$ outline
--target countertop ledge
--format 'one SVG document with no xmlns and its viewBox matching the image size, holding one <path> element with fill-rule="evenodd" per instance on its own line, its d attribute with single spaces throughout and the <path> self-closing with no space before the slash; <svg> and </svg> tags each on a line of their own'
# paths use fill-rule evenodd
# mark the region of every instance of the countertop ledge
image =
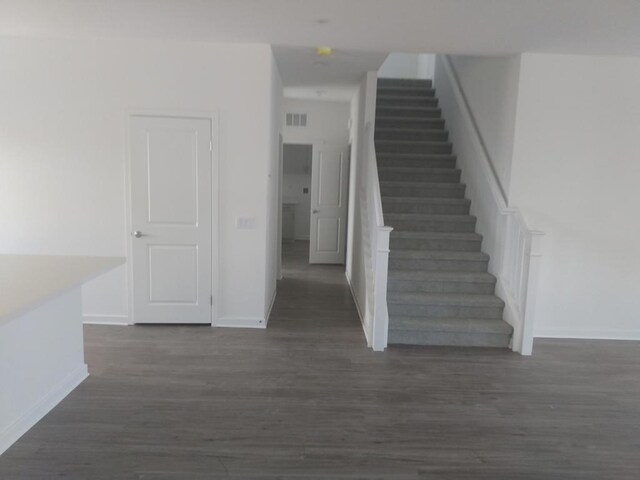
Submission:
<svg viewBox="0 0 640 480">
<path fill-rule="evenodd" d="M 37 308 L 52 299 L 75 288 L 92 279 L 124 263 L 125 257 L 73 256 L 25 255 L 0 255 L 0 324 L 5 323 Z"/>
</svg>

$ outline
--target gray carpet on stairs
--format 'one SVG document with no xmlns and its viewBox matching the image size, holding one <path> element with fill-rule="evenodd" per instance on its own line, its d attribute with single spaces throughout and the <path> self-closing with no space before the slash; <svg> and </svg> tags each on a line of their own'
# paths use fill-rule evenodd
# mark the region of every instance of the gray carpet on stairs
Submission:
<svg viewBox="0 0 640 480">
<path fill-rule="evenodd" d="M 488 272 L 488 256 L 481 252 L 482 237 L 475 232 L 476 218 L 470 214 L 470 201 L 465 198 L 465 185 L 460 182 L 461 171 L 456 167 L 456 156 L 430 80 L 378 79 L 375 143 L 385 223 L 392 226 L 387 300 L 389 312 L 389 344 L 474 346 L 508 348 L 513 330 L 503 319 L 504 302 L 494 295 L 496 278 Z"/>
</svg>

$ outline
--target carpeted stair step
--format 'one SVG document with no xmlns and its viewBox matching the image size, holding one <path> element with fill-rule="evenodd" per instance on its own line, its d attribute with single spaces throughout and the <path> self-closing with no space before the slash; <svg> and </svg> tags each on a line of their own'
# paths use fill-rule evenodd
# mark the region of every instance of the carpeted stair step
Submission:
<svg viewBox="0 0 640 480">
<path fill-rule="evenodd" d="M 466 185 L 458 183 L 441 183 L 419 182 L 413 182 L 409 183 L 405 182 L 381 181 L 380 184 L 381 196 L 388 196 L 419 197 L 440 198 L 464 198 Z"/>
<path fill-rule="evenodd" d="M 426 118 L 422 119 L 413 117 L 392 116 L 384 116 L 376 115 L 376 128 L 404 128 L 415 129 L 424 128 L 432 130 L 437 129 L 445 129 L 445 120 L 441 118 Z"/>
<path fill-rule="evenodd" d="M 432 79 L 416 79 L 394 78 L 377 78 L 377 88 L 411 88 L 432 89 Z"/>
<path fill-rule="evenodd" d="M 412 231 L 462 233 L 474 233 L 476 224 L 476 217 L 469 215 L 440 215 L 418 214 L 387 214 L 385 217 L 385 224 L 393 227 L 395 232 Z"/>
<path fill-rule="evenodd" d="M 380 181 L 390 181 L 411 183 L 416 182 L 443 183 L 459 183 L 461 173 L 459 169 L 444 168 L 412 167 L 380 167 L 378 170 Z"/>
<path fill-rule="evenodd" d="M 412 95 L 401 95 L 381 94 L 379 90 L 376 102 L 376 106 L 410 106 L 433 107 L 438 107 L 438 99 L 432 96 Z"/>
<path fill-rule="evenodd" d="M 436 271 L 449 272 L 487 272 L 488 266 L 489 256 L 484 253 L 478 251 L 474 252 L 454 251 L 449 250 L 437 251 L 414 250 L 407 249 L 403 250 L 391 250 L 389 257 L 389 271 L 401 270 L 404 271 L 408 270 L 438 272 Z"/>
<path fill-rule="evenodd" d="M 448 141 L 449 132 L 447 130 L 439 129 L 435 129 L 431 130 L 427 129 L 415 129 L 393 128 L 376 128 L 375 133 L 375 142 L 387 140 L 398 141 L 431 141 L 444 142 Z"/>
<path fill-rule="evenodd" d="M 450 233 L 428 232 L 404 232 L 392 231 L 390 238 L 390 246 L 391 250 L 397 249 L 418 250 L 455 251 L 475 252 L 480 250 L 482 241 L 482 236 L 476 233 Z"/>
<path fill-rule="evenodd" d="M 456 294 L 409 292 L 392 292 L 387 295 L 388 312 L 390 316 L 402 316 L 425 317 L 429 319 L 440 318 L 481 318 L 502 319 L 504 302 L 494 295 Z"/>
<path fill-rule="evenodd" d="M 411 154 L 377 153 L 377 161 L 378 167 L 402 167 L 415 168 L 419 167 L 436 168 L 456 168 L 456 155 L 450 154 Z"/>
<path fill-rule="evenodd" d="M 436 107 L 420 107 L 398 106 L 376 106 L 376 115 L 384 117 L 397 117 L 420 118 L 441 118 L 441 109 Z"/>
<path fill-rule="evenodd" d="M 400 141 L 386 140 L 379 140 L 375 142 L 376 153 L 401 153 L 432 154 L 450 154 L 452 151 L 452 145 L 450 142 L 432 141 L 410 141 L 404 140 Z"/>
<path fill-rule="evenodd" d="M 382 201 L 385 218 L 389 215 L 396 213 L 444 214 L 454 214 L 465 215 L 469 213 L 471 200 L 462 198 L 431 198 L 409 197 L 383 197 Z"/>
<path fill-rule="evenodd" d="M 435 346 L 493 347 L 500 348 L 508 348 L 513 330 L 509 324 L 500 319 L 454 318 L 444 318 L 425 321 L 422 317 L 398 316 L 389 321 L 388 344 L 428 345 Z"/>
<path fill-rule="evenodd" d="M 388 292 L 406 292 L 476 294 L 494 294 L 496 279 L 492 274 L 481 272 L 446 272 L 415 270 L 390 270 L 388 277 Z"/>
<path fill-rule="evenodd" d="M 431 88 L 419 87 L 409 87 L 405 86 L 393 87 L 386 87 L 378 85 L 376 94 L 378 99 L 381 96 L 408 97 L 418 97 L 422 98 L 429 97 L 435 97 L 435 89 Z"/>
</svg>

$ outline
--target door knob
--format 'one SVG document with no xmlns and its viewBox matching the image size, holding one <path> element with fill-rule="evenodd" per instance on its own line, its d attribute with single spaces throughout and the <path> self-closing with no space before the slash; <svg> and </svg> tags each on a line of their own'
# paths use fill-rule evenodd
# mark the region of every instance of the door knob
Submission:
<svg viewBox="0 0 640 480">
<path fill-rule="evenodd" d="M 139 238 L 143 236 L 143 233 L 141 231 L 135 230 L 137 231 L 134 231 L 132 235 L 137 238 Z"/>
<path fill-rule="evenodd" d="M 316 214 L 320 212 L 319 210 L 315 210 L 315 209 L 311 212 L 314 214 Z"/>
</svg>

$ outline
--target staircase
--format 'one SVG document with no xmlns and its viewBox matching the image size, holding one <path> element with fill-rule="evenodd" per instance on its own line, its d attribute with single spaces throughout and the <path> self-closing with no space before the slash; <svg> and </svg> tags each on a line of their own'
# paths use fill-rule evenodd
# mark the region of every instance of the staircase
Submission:
<svg viewBox="0 0 640 480">
<path fill-rule="evenodd" d="M 395 229 L 391 232 L 387 299 L 389 315 L 388 344 L 476 346 L 483 347 L 508 347 L 513 328 L 502 319 L 504 302 L 494 295 L 496 278 L 488 273 L 488 255 L 481 252 L 481 235 L 475 233 L 476 218 L 469 215 L 470 201 L 465 198 L 465 185 L 460 182 L 460 170 L 456 168 L 456 159 L 430 80 L 378 79 L 375 143 L 385 224 Z"/>
</svg>

